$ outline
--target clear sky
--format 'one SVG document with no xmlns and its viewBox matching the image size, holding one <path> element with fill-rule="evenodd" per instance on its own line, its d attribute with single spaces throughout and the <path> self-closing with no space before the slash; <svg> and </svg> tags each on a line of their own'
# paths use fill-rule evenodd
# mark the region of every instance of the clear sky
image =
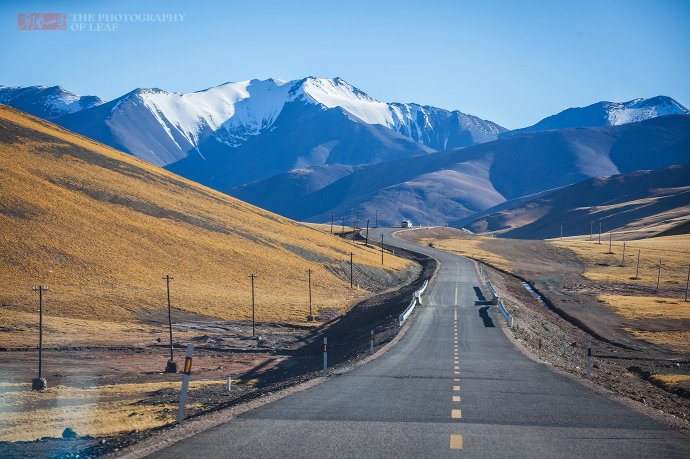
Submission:
<svg viewBox="0 0 690 459">
<path fill-rule="evenodd" d="M 570 106 L 582 106 L 602 100 L 621 101 L 664 94 L 690 108 L 690 0 L 559 1 L 423 0 L 320 0 L 132 1 L 63 1 L 3 0 L 0 6 L 0 84 L 8 86 L 59 85 L 79 94 L 94 94 L 108 100 L 140 87 L 156 87 L 169 91 L 191 92 L 230 81 L 274 77 L 290 80 L 307 76 L 340 77 L 379 100 L 389 102 L 415 102 L 473 114 L 511 128 L 524 127 Z M 118 22 L 116 31 L 72 31 L 72 27 L 97 27 L 99 20 L 74 21 L 73 14 L 125 13 L 184 14 L 183 22 Z M 18 13 L 67 13 L 67 31 L 17 30 Z M 103 27 L 113 21 L 100 21 Z"/>
</svg>

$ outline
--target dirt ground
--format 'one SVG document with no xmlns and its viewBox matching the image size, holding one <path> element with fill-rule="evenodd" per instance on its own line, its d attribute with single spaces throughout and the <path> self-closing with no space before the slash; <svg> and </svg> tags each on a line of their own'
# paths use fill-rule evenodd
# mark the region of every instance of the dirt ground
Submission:
<svg viewBox="0 0 690 459">
<path fill-rule="evenodd" d="M 62 396 L 39 398 L 29 391 L 31 379 L 36 376 L 37 352 L 33 349 L 0 351 L 0 365 L 3 369 L 0 385 L 0 416 L 7 419 L 6 436 L 21 435 L 12 430 L 12 421 L 24 421 L 23 425 L 40 432 L 36 441 L 0 441 L 0 457 L 58 457 L 95 456 L 114 451 L 141 440 L 175 420 L 182 374 L 167 374 L 163 371 L 169 356 L 166 310 L 140 316 L 140 330 L 135 343 L 118 346 L 88 346 L 49 348 L 43 354 L 43 376 L 48 380 L 49 390 L 57 390 Z M 315 377 L 322 366 L 322 339 L 327 335 L 329 344 L 329 366 L 336 368 L 368 355 L 370 329 L 375 329 L 375 347 L 383 346 L 395 336 L 394 319 L 408 304 L 413 292 L 435 271 L 436 261 L 413 254 L 406 254 L 422 266 L 419 275 L 406 284 L 387 289 L 356 304 L 343 316 L 339 310 L 322 310 L 315 324 L 257 323 L 253 339 L 251 322 L 226 321 L 181 311 L 173 311 L 174 359 L 181 367 L 188 342 L 195 343 L 191 380 L 198 384 L 191 386 L 184 415 L 191 417 L 250 400 Z M 111 429 L 119 422 L 128 427 L 117 433 L 85 435 L 80 429 L 79 419 L 109 417 Z M 21 418 L 28 413 L 41 413 L 43 418 L 36 425 Z M 70 439 L 61 438 L 64 427 L 71 427 L 78 436 Z M 233 377 L 233 389 L 227 391 L 226 378 Z"/>
</svg>

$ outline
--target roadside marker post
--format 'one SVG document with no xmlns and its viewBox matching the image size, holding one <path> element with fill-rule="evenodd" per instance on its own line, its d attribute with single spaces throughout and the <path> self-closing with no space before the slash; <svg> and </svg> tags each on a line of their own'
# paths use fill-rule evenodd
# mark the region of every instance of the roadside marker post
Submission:
<svg viewBox="0 0 690 459">
<path fill-rule="evenodd" d="M 374 353 L 374 330 L 371 330 L 370 335 L 370 354 L 373 355 Z"/>
<path fill-rule="evenodd" d="M 587 346 L 588 351 L 587 364 L 587 371 L 588 379 L 591 380 L 592 359 L 591 350 L 591 341 L 588 341 Z"/>
<path fill-rule="evenodd" d="M 231 391 L 232 387 L 232 379 L 229 375 L 229 377 L 227 377 L 227 390 L 228 392 Z"/>
<path fill-rule="evenodd" d="M 324 355 L 323 366 L 323 371 L 324 375 L 327 375 L 327 337 L 324 337 L 324 352 L 323 357 Z"/>
<path fill-rule="evenodd" d="M 191 371 L 193 349 L 194 347 L 193 343 L 190 343 L 187 348 L 187 352 L 183 370 L 183 378 L 181 394 L 177 418 L 177 422 L 180 423 L 184 420 L 184 409 L 188 388 Z"/>
</svg>

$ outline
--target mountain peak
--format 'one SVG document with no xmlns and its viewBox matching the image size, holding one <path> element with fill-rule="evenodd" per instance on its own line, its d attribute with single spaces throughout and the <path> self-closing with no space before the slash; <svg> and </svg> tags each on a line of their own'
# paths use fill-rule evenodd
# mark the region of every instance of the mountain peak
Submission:
<svg viewBox="0 0 690 459">
<path fill-rule="evenodd" d="M 0 86 L 0 102 L 41 118 L 49 120 L 99 105 L 105 102 L 96 96 L 80 96 L 69 91 L 60 86 L 49 86 L 35 85 L 26 87 L 14 87 Z"/>
<path fill-rule="evenodd" d="M 690 111 L 672 98 L 667 96 L 660 95 L 650 98 L 638 98 L 625 102 L 618 102 L 602 101 L 583 107 L 569 108 L 546 118 L 531 126 L 507 132 L 503 136 L 509 136 L 524 132 L 529 132 L 558 129 L 584 127 L 613 126 L 642 121 L 656 117 L 674 114 L 690 114 Z"/>
</svg>

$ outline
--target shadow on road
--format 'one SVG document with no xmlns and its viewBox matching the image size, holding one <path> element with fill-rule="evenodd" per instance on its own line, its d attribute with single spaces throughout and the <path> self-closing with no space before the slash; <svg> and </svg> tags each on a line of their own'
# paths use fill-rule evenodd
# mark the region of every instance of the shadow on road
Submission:
<svg viewBox="0 0 690 459">
<path fill-rule="evenodd" d="M 473 288 L 477 297 L 478 301 L 482 301 L 480 302 L 486 301 L 486 299 L 483 294 L 483 293 L 480 288 L 475 286 Z"/>
<path fill-rule="evenodd" d="M 479 309 L 479 315 L 480 317 L 483 321 L 485 327 L 495 327 L 493 320 L 489 317 L 488 312 L 489 306 L 485 306 Z"/>
</svg>

